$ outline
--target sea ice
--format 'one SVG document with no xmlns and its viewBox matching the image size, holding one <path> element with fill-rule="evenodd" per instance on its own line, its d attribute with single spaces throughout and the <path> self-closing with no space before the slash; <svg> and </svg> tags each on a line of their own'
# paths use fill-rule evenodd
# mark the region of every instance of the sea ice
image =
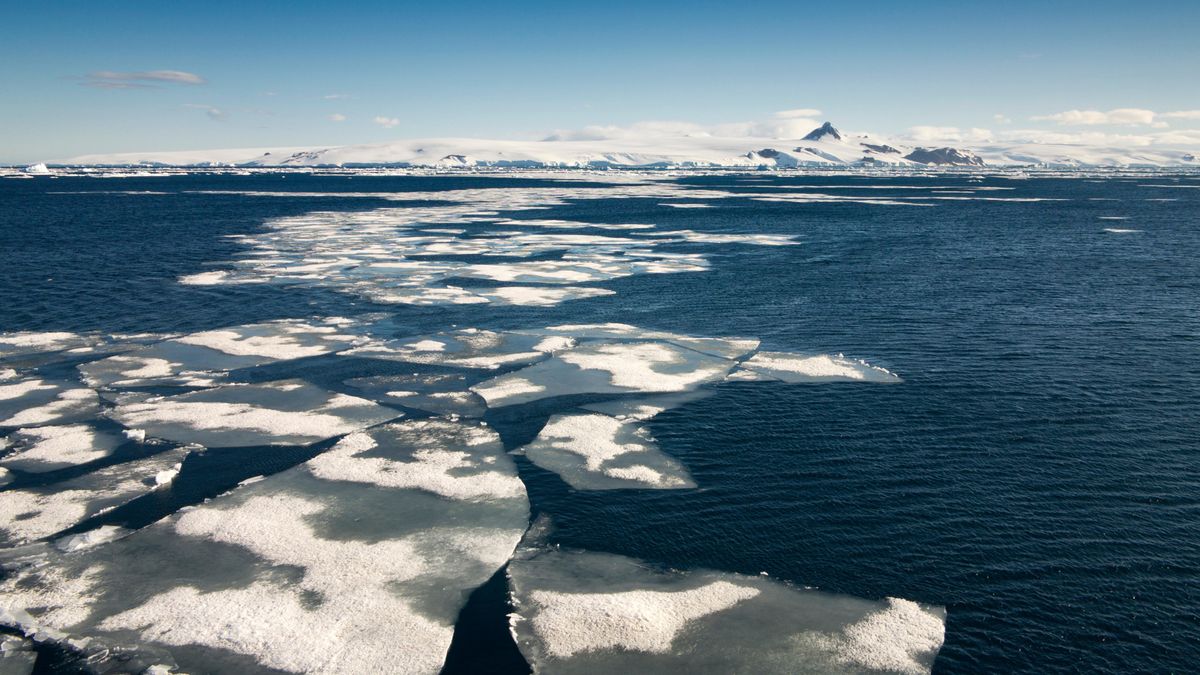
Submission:
<svg viewBox="0 0 1200 675">
<path fill-rule="evenodd" d="M 504 375 L 471 387 L 494 408 L 556 396 L 590 393 L 675 392 L 693 389 L 707 382 L 719 381 L 736 365 L 734 361 L 709 355 L 665 342 L 601 342 L 584 342 L 573 348 L 557 352 L 549 359 L 509 374 Z"/>
<path fill-rule="evenodd" d="M 79 369 L 88 383 L 96 387 L 196 386 L 211 386 L 219 382 L 232 370 L 282 361 L 323 355 L 349 348 L 361 340 L 358 336 L 343 334 L 334 326 L 312 324 L 300 321 L 286 320 L 266 323 L 245 325 L 196 333 L 160 342 L 118 355 L 81 365 Z"/>
<path fill-rule="evenodd" d="M 574 341 L 567 340 L 549 341 L 542 336 L 468 328 L 451 332 L 385 341 L 378 341 L 347 351 L 343 355 L 417 363 L 468 368 L 493 369 L 508 365 L 533 363 L 545 358 L 552 353 L 570 347 Z"/>
<path fill-rule="evenodd" d="M 61 482 L 48 485 L 0 491 L 0 534 L 6 546 L 20 545 L 49 536 L 126 502 L 157 487 L 156 474 L 175 469 L 189 452 L 188 448 L 175 448 L 152 456 L 103 468 L 87 474 Z"/>
<path fill-rule="evenodd" d="M 842 380 L 882 383 L 892 383 L 899 382 L 900 378 L 885 369 L 838 355 L 828 355 L 824 354 L 808 355 L 780 352 L 759 352 L 741 364 L 743 368 L 768 377 L 791 383 L 799 383 Z"/>
<path fill-rule="evenodd" d="M 67 423 L 92 418 L 99 412 L 99 399 L 94 391 L 72 382 L 45 380 L 34 376 L 16 381 L 9 380 L 0 385 L 0 427 L 25 427 Z"/>
<path fill-rule="evenodd" d="M 517 612 L 512 624 L 517 644 L 536 672 L 575 673 L 618 672 L 643 673 L 927 673 L 944 639 L 944 610 L 894 598 L 879 602 L 803 589 L 767 578 L 701 570 L 687 571 L 657 570 L 640 561 L 615 555 L 523 545 L 509 566 L 510 587 Z"/>
<path fill-rule="evenodd" d="M 662 452 L 643 427 L 635 420 L 621 420 L 598 413 L 556 415 L 551 417 L 535 439 L 518 451 L 535 464 L 558 474 L 572 487 L 582 490 L 594 490 L 628 488 L 675 489 L 695 487 L 695 483 L 681 463 Z"/>
<path fill-rule="evenodd" d="M 12 469 L 36 473 L 45 472 L 86 463 L 109 456 L 123 441 L 117 437 L 86 424 L 38 427 L 21 429 L 8 436 L 9 451 L 0 458 L 0 465 Z"/>
<path fill-rule="evenodd" d="M 347 380 L 346 384 L 361 391 L 364 396 L 383 404 L 398 405 L 428 412 L 437 415 L 456 415 L 464 417 L 481 417 L 486 411 L 486 404 L 480 396 L 467 389 L 480 378 L 467 373 L 415 373 L 406 375 L 365 377 Z"/>
<path fill-rule="evenodd" d="M 508 561 L 528 522 L 528 505 L 523 486 L 495 434 L 482 425 L 429 421 L 402 423 L 348 436 L 331 454 L 253 482 L 110 543 L 65 555 L 53 555 L 38 565 L 17 569 L 0 583 L 0 620 L 59 639 L 86 638 L 86 653 L 103 668 L 119 653 L 121 670 L 135 672 L 157 663 L 187 672 L 244 672 L 268 669 L 320 673 L 436 673 L 441 669 L 458 614 L 470 593 Z"/>
<path fill-rule="evenodd" d="M 148 436 L 209 447 L 268 445 L 303 445 L 359 430 L 400 416 L 399 412 L 356 397 L 328 391 L 298 380 L 284 380 L 251 385 L 233 385 L 168 397 L 154 397 L 144 401 L 123 403 L 108 412 L 109 416 L 128 427 L 144 430 Z"/>
</svg>

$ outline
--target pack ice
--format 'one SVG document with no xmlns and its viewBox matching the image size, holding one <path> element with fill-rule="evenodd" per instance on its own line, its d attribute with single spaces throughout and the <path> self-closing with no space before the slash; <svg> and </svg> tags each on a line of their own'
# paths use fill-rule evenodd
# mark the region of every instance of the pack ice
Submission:
<svg viewBox="0 0 1200 675">
<path fill-rule="evenodd" d="M 524 544 L 508 567 L 513 604 L 512 629 L 519 648 L 536 672 L 570 673 L 780 673 L 928 673 L 944 638 L 944 610 L 897 598 L 878 602 L 798 588 L 768 578 L 701 570 L 688 571 L 658 570 L 641 561 L 614 555 Z"/>
<path fill-rule="evenodd" d="M 469 593 L 507 562 L 527 525 L 529 513 L 524 487 L 496 434 L 483 424 L 437 420 L 411 420 L 350 434 L 328 452 L 290 470 L 250 483 L 106 545 L 55 557 L 17 571 L 0 583 L 0 618 L 36 635 L 71 641 L 103 664 L 107 654 L 122 653 L 121 669 L 135 672 L 157 663 L 192 672 L 279 671 L 337 673 L 395 672 L 436 673 L 441 669 L 458 614 Z"/>
</svg>

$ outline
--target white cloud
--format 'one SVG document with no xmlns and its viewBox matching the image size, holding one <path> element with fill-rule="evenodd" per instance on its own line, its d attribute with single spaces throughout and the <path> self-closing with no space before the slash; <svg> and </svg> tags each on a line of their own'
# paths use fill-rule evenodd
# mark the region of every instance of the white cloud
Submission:
<svg viewBox="0 0 1200 675">
<path fill-rule="evenodd" d="M 653 138 L 717 137 L 732 138 L 799 139 L 821 125 L 821 121 L 792 115 L 802 112 L 820 113 L 815 110 L 793 110 L 774 114 L 771 119 L 759 122 L 751 121 L 708 125 L 679 121 L 643 121 L 626 126 L 606 125 L 592 125 L 576 130 L 557 130 L 545 139 L 552 141 L 593 140 L 615 140 Z"/>
<path fill-rule="evenodd" d="M 1155 124 L 1156 113 L 1150 110 L 1133 108 L 1122 108 L 1107 111 L 1087 110 L 1070 110 L 1049 115 L 1032 117 L 1036 121 L 1052 121 L 1062 125 L 1126 125 L 1130 126 L 1151 125 Z"/>
<path fill-rule="evenodd" d="M 1160 116 L 1165 118 L 1180 119 L 1200 119 L 1200 110 L 1179 110 L 1181 111 L 1176 111 L 1161 113 Z"/>
<path fill-rule="evenodd" d="M 328 100 L 341 100 L 350 98 L 349 94 L 327 94 L 322 97 L 323 99 Z"/>
<path fill-rule="evenodd" d="M 905 138 L 916 143 L 982 143 L 991 141 L 993 135 L 990 130 L 981 128 L 962 129 L 958 127 L 948 126 L 935 126 L 922 125 L 909 128 Z"/>
<path fill-rule="evenodd" d="M 1011 118 L 1007 117 L 1006 115 L 997 113 L 998 114 L 993 115 L 993 120 L 998 124 L 1008 124 L 1012 122 Z"/>
<path fill-rule="evenodd" d="M 172 70 L 154 70 L 152 71 L 120 72 L 116 71 L 95 71 L 87 74 L 80 83 L 85 86 L 108 89 L 147 88 L 155 88 L 161 83 L 172 84 L 199 85 L 207 83 L 204 77 L 189 72 Z"/>
<path fill-rule="evenodd" d="M 803 118 L 811 118 L 818 117 L 823 113 L 818 109 L 798 108 L 789 110 L 779 111 L 773 114 L 773 118 L 780 119 Z"/>
<path fill-rule="evenodd" d="M 386 129 L 390 129 L 399 125 L 401 121 L 397 118 L 390 118 L 383 116 L 376 116 L 373 120 L 374 123 Z"/>
<path fill-rule="evenodd" d="M 225 120 L 228 116 L 227 112 L 219 108 L 205 104 L 188 103 L 183 105 L 184 108 L 195 109 L 204 111 L 209 118 L 215 120 Z"/>
<path fill-rule="evenodd" d="M 328 116 L 328 119 L 334 122 L 343 122 L 348 118 L 344 115 L 339 113 L 333 113 Z"/>
</svg>

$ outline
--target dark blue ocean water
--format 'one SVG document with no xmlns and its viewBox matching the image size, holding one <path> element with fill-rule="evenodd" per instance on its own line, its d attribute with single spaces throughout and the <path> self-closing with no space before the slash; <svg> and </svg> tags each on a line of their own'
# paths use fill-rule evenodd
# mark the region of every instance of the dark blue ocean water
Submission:
<svg viewBox="0 0 1200 675">
<path fill-rule="evenodd" d="M 662 448 L 688 465 L 702 490 L 572 492 L 554 475 L 521 462 L 534 510 L 554 520 L 553 541 L 571 547 L 613 552 L 680 568 L 703 567 L 771 576 L 826 590 L 872 598 L 896 596 L 948 607 L 948 622 L 936 671 L 1192 671 L 1200 661 L 1200 188 L 1194 177 L 985 179 L 979 186 L 1012 187 L 998 196 L 1064 200 L 1028 202 L 948 201 L 934 208 L 822 203 L 795 204 L 726 199 L 709 209 L 671 209 L 652 199 L 604 199 L 602 177 L 594 183 L 598 197 L 520 216 L 600 222 L 651 222 L 664 229 L 797 234 L 802 247 L 704 246 L 713 270 L 703 273 L 634 276 L 601 284 L 617 294 L 544 308 L 383 306 L 314 286 L 184 286 L 176 280 L 236 256 L 245 247 L 226 235 L 258 233 L 267 218 L 317 211 L 368 210 L 399 203 L 337 196 L 338 192 L 407 192 L 541 184 L 539 180 L 477 177 L 287 176 L 0 180 L 0 330 L 185 331 L 280 318 L 386 311 L 395 315 L 396 333 L 424 333 L 456 324 L 506 329 L 609 320 L 699 335 L 759 336 L 765 349 L 842 352 L 886 367 L 905 378 L 898 387 L 724 383 L 712 397 L 663 413 L 650 424 Z M 484 589 L 465 611 L 448 670 L 479 672 L 484 661 L 507 673 L 524 669 L 507 636 L 498 588 Z M 781 177 L 728 175 L 679 179 L 685 185 L 747 192 L 768 185 L 851 185 L 838 193 L 880 197 L 871 184 L 962 186 L 966 177 Z M 137 525 L 237 482 L 238 470 L 211 458 L 212 482 L 112 513 L 109 520 Z M 529 440 L 543 420 L 493 419 L 511 447 Z M 326 193 L 319 197 L 253 198 L 192 190 L 248 190 Z M 313 451 L 282 451 L 252 460 L 275 471 L 302 460 Z M 888 197 L 928 193 L 899 189 Z M 113 189 L 166 194 L 113 194 Z"/>
</svg>

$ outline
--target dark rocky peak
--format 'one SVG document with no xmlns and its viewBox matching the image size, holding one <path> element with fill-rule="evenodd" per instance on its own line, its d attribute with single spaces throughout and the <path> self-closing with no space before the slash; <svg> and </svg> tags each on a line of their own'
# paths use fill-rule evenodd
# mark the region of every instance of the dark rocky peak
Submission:
<svg viewBox="0 0 1200 675">
<path fill-rule="evenodd" d="M 918 147 L 904 158 L 912 161 L 927 164 L 965 166 L 984 166 L 984 161 L 972 152 L 949 147 L 927 149 Z"/>
<path fill-rule="evenodd" d="M 884 154 L 899 154 L 900 150 L 885 144 L 873 144 L 862 142 L 861 145 L 868 150 L 871 151 Z"/>
<path fill-rule="evenodd" d="M 801 140 L 812 141 L 819 141 L 828 137 L 837 140 L 841 140 L 842 136 L 838 130 L 828 121 L 820 127 L 811 131 Z"/>
</svg>

